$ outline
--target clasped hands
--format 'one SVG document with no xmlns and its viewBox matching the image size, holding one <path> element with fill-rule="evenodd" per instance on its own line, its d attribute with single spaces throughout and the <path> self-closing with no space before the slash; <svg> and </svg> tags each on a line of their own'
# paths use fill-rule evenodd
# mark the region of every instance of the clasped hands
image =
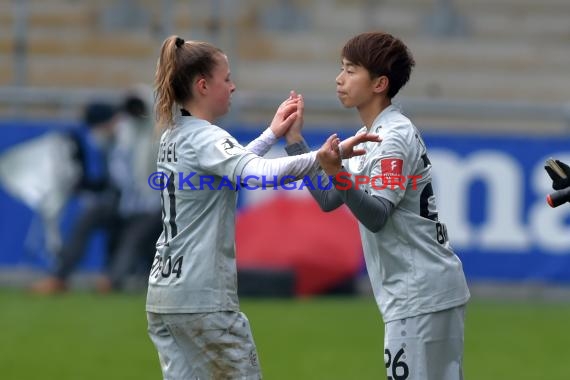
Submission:
<svg viewBox="0 0 570 380">
<path fill-rule="evenodd" d="M 364 149 L 355 147 L 364 142 L 381 142 L 380 136 L 376 134 L 366 133 L 361 133 L 341 141 L 336 134 L 331 135 L 322 146 L 317 153 L 317 159 L 324 172 L 328 175 L 335 175 L 342 170 L 342 159 L 345 159 L 362 155 L 366 153 Z M 302 96 L 291 90 L 289 97 L 280 104 L 272 121 L 270 127 L 277 138 L 285 136 L 288 145 L 302 140 L 302 134 L 304 107 L 304 100 Z"/>
</svg>

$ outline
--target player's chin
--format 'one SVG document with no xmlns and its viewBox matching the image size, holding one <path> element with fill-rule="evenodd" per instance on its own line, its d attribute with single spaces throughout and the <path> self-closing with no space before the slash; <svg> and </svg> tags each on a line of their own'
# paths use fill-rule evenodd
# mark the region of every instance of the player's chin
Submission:
<svg viewBox="0 0 570 380">
<path fill-rule="evenodd" d="M 341 104 L 346 108 L 350 108 L 354 106 L 348 99 L 344 96 L 339 95 L 338 98 Z"/>
</svg>

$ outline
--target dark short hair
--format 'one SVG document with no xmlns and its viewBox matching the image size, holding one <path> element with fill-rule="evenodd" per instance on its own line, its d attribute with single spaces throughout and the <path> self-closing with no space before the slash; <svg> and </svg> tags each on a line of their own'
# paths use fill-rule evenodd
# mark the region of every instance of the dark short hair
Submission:
<svg viewBox="0 0 570 380">
<path fill-rule="evenodd" d="M 399 39 L 390 34 L 383 32 L 370 32 L 360 34 L 350 39 L 345 45 L 342 50 L 341 56 L 356 65 L 364 67 L 370 74 L 373 79 L 382 76 L 386 76 L 389 80 L 389 86 L 387 96 L 392 99 L 408 81 L 415 63 L 413 56 L 405 44 Z"/>
<path fill-rule="evenodd" d="M 84 113 L 84 120 L 85 124 L 89 127 L 93 127 L 107 122 L 111 120 L 118 112 L 118 108 L 113 104 L 107 102 L 99 101 L 95 101 L 86 105 Z"/>
<path fill-rule="evenodd" d="M 123 111 L 129 115 L 136 118 L 141 118 L 148 117 L 149 110 L 147 105 L 144 100 L 140 97 L 136 95 L 132 94 L 128 94 L 123 101 L 122 106 Z"/>
</svg>

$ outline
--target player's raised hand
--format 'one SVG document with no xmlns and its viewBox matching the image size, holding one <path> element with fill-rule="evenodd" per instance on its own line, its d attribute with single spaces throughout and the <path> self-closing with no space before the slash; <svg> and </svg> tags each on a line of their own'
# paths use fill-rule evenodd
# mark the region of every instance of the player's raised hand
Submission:
<svg viewBox="0 0 570 380">
<path fill-rule="evenodd" d="M 360 133 L 356 135 L 346 139 L 339 143 L 339 149 L 342 159 L 345 159 L 365 154 L 367 152 L 361 148 L 355 149 L 356 146 L 362 143 L 367 142 L 378 142 L 382 141 L 379 135 L 370 133 Z"/>
<path fill-rule="evenodd" d="M 331 135 L 322 146 L 317 153 L 317 159 L 324 172 L 328 175 L 335 175 L 341 170 L 342 164 L 342 159 L 349 158 L 365 154 L 365 150 L 360 148 L 354 148 L 359 144 L 370 141 L 380 142 L 381 138 L 377 134 L 362 133 L 346 139 L 341 142 L 336 134 Z"/>
<path fill-rule="evenodd" d="M 281 103 L 276 112 L 270 125 L 270 128 L 277 138 L 282 137 L 291 127 L 298 116 L 298 108 L 299 98 L 296 96 L 294 97 L 290 95 L 288 98 Z"/>
<path fill-rule="evenodd" d="M 302 131 L 304 120 L 304 100 L 302 95 L 296 93 L 293 89 L 290 93 L 290 99 L 297 99 L 297 116 L 290 128 L 289 128 L 285 134 L 287 144 L 292 144 L 298 142 L 302 140 Z"/>
<path fill-rule="evenodd" d="M 340 171 L 341 167 L 341 157 L 338 146 L 340 142 L 340 140 L 336 134 L 334 134 L 329 137 L 321 147 L 317 153 L 317 159 L 320 165 L 324 172 L 328 175 L 336 175 Z"/>
</svg>

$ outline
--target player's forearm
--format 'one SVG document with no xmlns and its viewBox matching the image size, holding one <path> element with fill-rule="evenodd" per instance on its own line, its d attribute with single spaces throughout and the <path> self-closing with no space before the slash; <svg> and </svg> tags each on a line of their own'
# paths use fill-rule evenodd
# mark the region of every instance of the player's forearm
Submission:
<svg viewBox="0 0 570 380">
<path fill-rule="evenodd" d="M 277 141 L 278 139 L 271 129 L 267 128 L 261 135 L 249 143 L 245 148 L 247 150 L 259 156 L 264 156 L 271 148 Z"/>
<path fill-rule="evenodd" d="M 336 182 L 336 179 L 333 179 L 333 184 L 342 186 L 340 190 L 337 186 L 336 191 L 341 201 L 346 204 L 353 214 L 367 229 L 373 232 L 378 232 L 383 228 L 387 221 L 393 210 L 394 206 L 391 202 L 383 198 L 370 195 L 363 190 L 357 188 L 356 184 L 352 182 L 351 186 L 347 186 L 346 182 Z"/>
<path fill-rule="evenodd" d="M 311 176 L 313 187 L 308 187 L 310 193 L 319 205 L 322 211 L 329 212 L 334 210 L 341 206 L 344 203 L 338 193 L 332 189 L 333 185 L 328 176 L 324 172 L 320 171 Z"/>
<path fill-rule="evenodd" d="M 288 146 L 289 146 L 300 143 L 305 143 L 304 139 L 301 133 L 297 133 L 292 131 L 289 131 L 289 132 L 285 134 L 285 139 Z"/>
<path fill-rule="evenodd" d="M 248 183 L 258 185 L 264 185 L 274 183 L 290 182 L 306 176 L 315 171 L 317 166 L 316 159 L 316 152 L 311 152 L 302 155 L 291 157 L 284 157 L 272 159 L 266 159 L 257 157 L 249 161 L 243 168 L 241 172 L 241 178 L 248 178 Z"/>
<path fill-rule="evenodd" d="M 331 185 L 329 178 L 321 171 L 316 170 L 310 174 L 313 187 L 308 186 L 309 191 L 314 199 L 315 199 L 323 211 L 328 212 L 337 208 L 343 203 L 338 194 L 330 189 Z M 293 156 L 308 153 L 310 150 L 302 136 L 299 140 L 287 145 L 285 149 L 289 156 Z"/>
</svg>

